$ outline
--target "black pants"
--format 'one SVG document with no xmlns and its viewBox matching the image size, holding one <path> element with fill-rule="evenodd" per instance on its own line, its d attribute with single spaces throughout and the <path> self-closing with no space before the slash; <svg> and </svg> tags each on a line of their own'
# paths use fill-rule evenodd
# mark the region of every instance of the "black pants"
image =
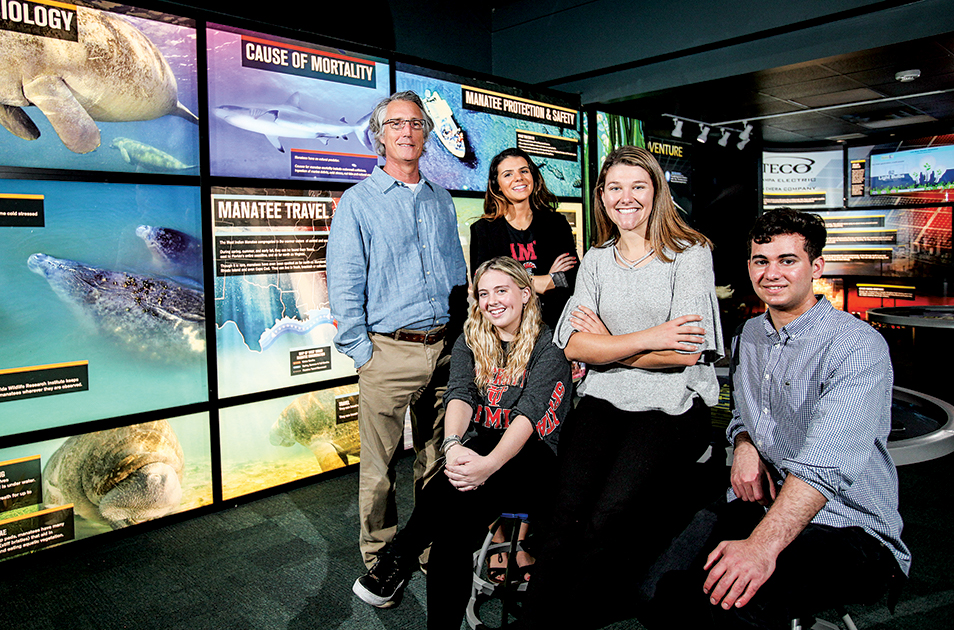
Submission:
<svg viewBox="0 0 954 630">
<path fill-rule="evenodd" d="M 708 573 L 702 569 L 708 554 L 723 540 L 746 539 L 765 514 L 758 504 L 737 500 L 727 504 L 716 505 L 699 512 L 690 525 L 673 543 L 654 568 L 646 586 L 647 594 L 652 595 L 652 602 L 640 620 L 649 628 L 700 627 L 713 628 L 788 628 L 792 618 L 807 616 L 847 603 L 874 603 L 885 593 L 893 576 L 903 579 L 894 556 L 880 541 L 859 527 L 840 528 L 811 524 L 778 556 L 775 571 L 745 607 L 725 611 L 719 606 L 712 606 L 702 587 Z"/>
<path fill-rule="evenodd" d="M 615 618 L 632 616 L 633 590 L 645 571 L 701 505 L 689 505 L 691 464 L 705 452 L 711 434 L 709 410 L 699 398 L 686 413 L 674 417 L 658 411 L 625 412 L 602 400 L 584 396 L 565 423 L 560 441 L 559 478 L 552 519 L 537 530 L 539 555 L 529 587 L 530 625 L 536 629 L 601 627 Z"/>
<path fill-rule="evenodd" d="M 405 562 L 415 562 L 420 552 L 430 543 L 427 580 L 427 627 L 432 630 L 458 629 L 461 625 L 470 593 L 473 574 L 473 554 L 481 545 L 493 520 L 503 512 L 528 512 L 534 520 L 551 500 L 557 458 L 547 446 L 532 436 L 520 452 L 490 477 L 484 485 L 472 491 L 462 492 L 453 487 L 442 471 L 424 487 L 410 519 L 391 544 Z M 479 436 L 467 442 L 467 447 L 482 455 L 489 453 L 499 441 L 495 436 Z"/>
</svg>

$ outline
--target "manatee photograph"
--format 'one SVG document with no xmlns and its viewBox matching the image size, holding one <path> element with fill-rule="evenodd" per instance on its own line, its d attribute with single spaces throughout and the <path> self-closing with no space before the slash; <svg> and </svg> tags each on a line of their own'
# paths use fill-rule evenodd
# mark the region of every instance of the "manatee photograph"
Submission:
<svg viewBox="0 0 954 630">
<path fill-rule="evenodd" d="M 223 498 L 228 499 L 279 485 L 359 462 L 360 445 L 357 417 L 358 385 L 354 384 L 223 409 L 220 413 L 220 426 Z"/>
<path fill-rule="evenodd" d="M 34 510 L 73 505 L 75 539 L 134 525 L 212 503 L 209 419 L 207 412 L 97 431 L 0 450 L 0 461 L 9 461 L 23 457 L 40 456 L 43 501 Z"/>
<path fill-rule="evenodd" d="M 302 42 L 295 43 L 237 29 L 211 26 L 207 29 L 209 76 L 209 121 L 211 174 L 221 176 L 284 179 L 311 179 L 352 182 L 365 177 L 378 161 L 368 130 L 368 118 L 376 103 L 389 94 L 389 65 L 382 59 L 359 59 L 353 54 Z M 301 171 L 301 153 L 318 155 L 323 160 L 333 160 L 340 175 L 327 174 L 308 175 Z M 319 66 L 317 59 L 336 63 L 327 70 L 358 67 L 357 77 L 345 76 L 328 79 L 315 69 Z M 300 58 L 305 66 L 299 70 L 295 66 Z M 290 62 L 289 51 L 295 54 L 295 64 Z"/>
<path fill-rule="evenodd" d="M 0 164 L 8 166 L 198 175 L 199 113 L 196 80 L 196 34 L 193 26 L 176 23 L 184 20 L 158 13 L 137 11 L 154 19 L 123 14 L 126 7 L 111 4 L 115 11 L 79 6 L 49 5 L 57 14 L 41 34 L 17 32 L 13 27 L 0 31 L 0 120 Z M 59 37 L 58 30 L 69 30 L 76 41 Z"/>
<path fill-rule="evenodd" d="M 0 397 L 0 434 L 8 435 L 208 400 L 205 325 L 205 297 L 202 274 L 201 212 L 198 188 L 188 187 L 41 181 L 1 180 L 0 195 L 42 195 L 43 227 L 0 227 L 0 348 L 0 371 L 23 370 L 72 362 L 87 362 L 88 389 L 22 399 Z"/>
</svg>

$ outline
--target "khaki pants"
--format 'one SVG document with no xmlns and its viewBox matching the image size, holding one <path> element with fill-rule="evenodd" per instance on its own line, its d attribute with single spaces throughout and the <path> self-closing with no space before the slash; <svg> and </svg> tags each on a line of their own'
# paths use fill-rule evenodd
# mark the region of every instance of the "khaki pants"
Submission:
<svg viewBox="0 0 954 630">
<path fill-rule="evenodd" d="M 404 422 L 406 410 L 410 405 L 413 447 L 417 455 L 413 466 L 415 496 L 436 470 L 435 463 L 443 436 L 443 409 L 441 396 L 446 388 L 450 356 L 441 357 L 445 341 L 426 346 L 421 343 L 398 341 L 386 336 L 372 334 L 373 356 L 359 371 L 359 427 L 361 440 L 359 482 L 360 547 L 365 564 L 369 568 L 373 565 L 381 548 L 393 538 L 397 530 L 397 508 L 395 498 L 395 462 L 403 447 Z"/>
</svg>

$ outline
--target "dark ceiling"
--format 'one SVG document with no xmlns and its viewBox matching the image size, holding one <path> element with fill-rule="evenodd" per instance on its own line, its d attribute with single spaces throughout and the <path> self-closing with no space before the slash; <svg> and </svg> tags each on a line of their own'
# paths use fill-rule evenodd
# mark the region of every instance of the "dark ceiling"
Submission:
<svg viewBox="0 0 954 630">
<path fill-rule="evenodd" d="M 954 33 L 910 42 L 677 88 L 599 107 L 610 112 L 647 120 L 665 113 L 711 124 L 751 119 L 763 116 L 777 117 L 752 122 L 765 143 L 822 143 L 883 133 L 905 125 L 938 121 L 954 122 L 954 91 L 926 96 L 914 96 L 923 93 L 954 89 Z M 895 79 L 896 72 L 919 68 L 920 78 L 904 84 Z M 683 138 L 693 137 L 699 133 L 699 126 L 685 123 Z M 850 107 L 841 105 L 874 100 L 878 102 Z M 732 122 L 726 126 L 738 130 L 742 128 L 742 122 Z M 720 137 L 713 128 L 709 139 Z M 778 117 L 789 112 L 806 112 Z M 832 106 L 836 108 L 817 111 Z"/>
</svg>

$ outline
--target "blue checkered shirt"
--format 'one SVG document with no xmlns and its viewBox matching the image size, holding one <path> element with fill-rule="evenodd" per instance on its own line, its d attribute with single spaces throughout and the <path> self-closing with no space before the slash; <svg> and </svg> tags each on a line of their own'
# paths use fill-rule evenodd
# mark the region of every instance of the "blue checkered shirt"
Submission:
<svg viewBox="0 0 954 630">
<path fill-rule="evenodd" d="M 885 544 L 892 552 L 906 574 L 910 568 L 910 553 L 900 538 L 903 523 L 898 512 L 898 488 L 896 468 L 886 446 L 890 429 L 893 373 L 886 342 L 878 332 L 852 315 L 836 310 L 822 297 L 811 309 L 777 332 L 767 314 L 749 320 L 732 344 L 738 360 L 733 376 L 734 411 L 726 436 L 733 445 L 739 432 L 747 432 L 764 460 L 774 469 L 773 474 L 779 486 L 790 473 L 819 491 L 828 501 L 811 522 L 837 527 L 860 526 Z M 736 499 L 730 488 L 727 499 Z"/>
</svg>

